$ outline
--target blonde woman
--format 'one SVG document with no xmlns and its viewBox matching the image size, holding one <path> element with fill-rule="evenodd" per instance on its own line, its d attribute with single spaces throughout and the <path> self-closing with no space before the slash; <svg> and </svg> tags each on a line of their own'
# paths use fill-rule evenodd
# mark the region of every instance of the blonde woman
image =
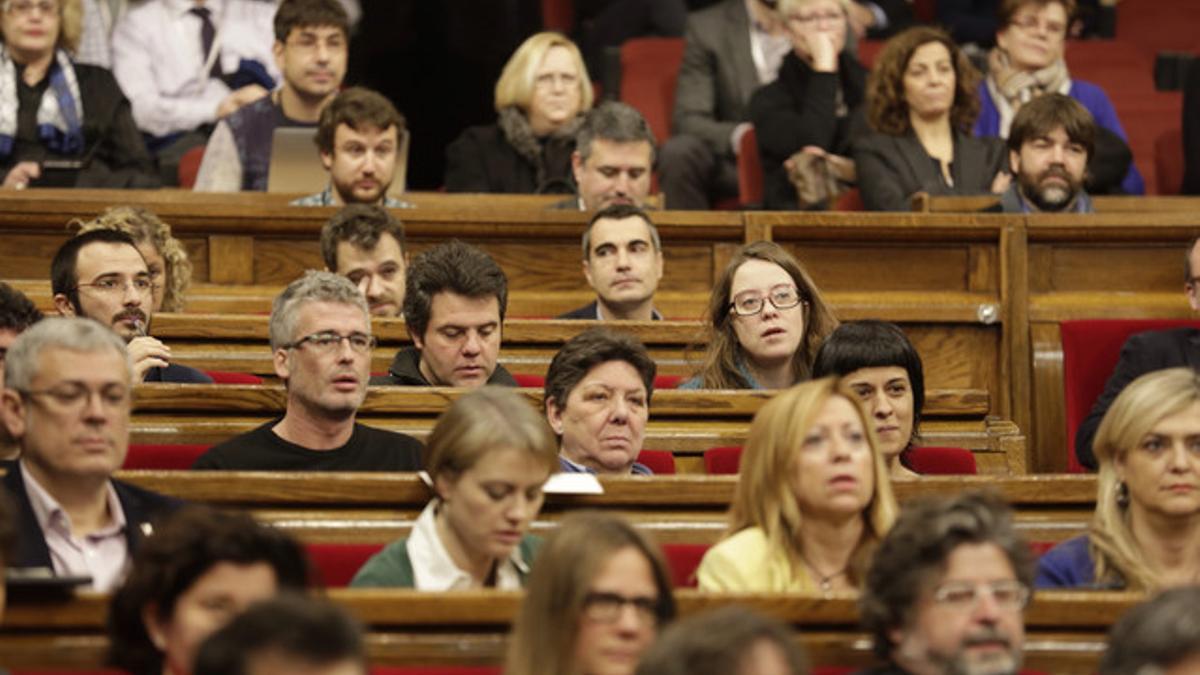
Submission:
<svg viewBox="0 0 1200 675">
<path fill-rule="evenodd" d="M 543 502 L 542 486 L 558 466 L 557 441 L 544 420 L 525 399 L 510 388 L 489 386 L 478 389 L 456 400 L 438 420 L 427 441 L 423 463 L 431 479 L 435 497 L 418 517 L 408 538 L 394 542 L 369 560 L 354 578 L 352 587 L 405 587 L 428 591 L 464 590 L 476 588 L 521 589 L 540 541 L 527 533 Z"/>
<path fill-rule="evenodd" d="M 790 253 L 774 242 L 758 241 L 737 250 L 714 286 L 707 313 L 707 351 L 698 375 L 679 386 L 683 389 L 784 389 L 809 378 L 817 351 L 824 340 L 837 326 L 837 322 L 808 273 Z"/>
<path fill-rule="evenodd" d="M 800 384 L 774 397 L 754 416 L 741 463 L 741 470 L 729 516 L 728 536 L 706 553 L 697 572 L 701 590 L 747 592 L 819 592 L 846 591 L 858 588 L 869 564 L 872 551 L 891 526 L 898 512 L 886 466 L 869 420 L 850 393 L 839 388 L 837 379 L 828 378 Z"/>
<path fill-rule="evenodd" d="M 641 656 L 655 640 L 659 630 L 675 617 L 675 605 L 668 571 L 659 550 L 628 523 L 613 516 L 591 512 L 578 512 L 565 517 L 540 554 L 510 638 L 505 675 L 633 675 Z"/>
<path fill-rule="evenodd" d="M 1099 465 L 1097 504 L 1089 534 L 1063 542 L 1040 558 L 1034 585 L 1039 588 L 1101 587 L 1144 591 L 1200 583 L 1200 376 L 1188 367 L 1151 372 L 1136 379 L 1120 393 L 1100 423 L 1093 446 Z"/>
<path fill-rule="evenodd" d="M 507 62 L 496 85 L 494 102 L 498 117 L 496 124 L 468 128 L 447 147 L 445 185 L 448 192 L 515 193 L 575 193 L 571 168 L 571 155 L 575 148 L 575 134 L 593 103 L 592 85 L 579 51 L 575 44 L 559 33 L 543 32 L 529 37 Z"/>
<path fill-rule="evenodd" d="M 118 230 L 130 235 L 146 262 L 153 285 L 153 313 L 183 311 L 185 296 L 191 280 L 193 267 L 181 242 L 172 235 L 170 226 L 149 209 L 133 206 L 118 206 L 110 208 L 92 220 L 84 222 L 76 221 L 79 233 L 100 229 Z"/>
</svg>

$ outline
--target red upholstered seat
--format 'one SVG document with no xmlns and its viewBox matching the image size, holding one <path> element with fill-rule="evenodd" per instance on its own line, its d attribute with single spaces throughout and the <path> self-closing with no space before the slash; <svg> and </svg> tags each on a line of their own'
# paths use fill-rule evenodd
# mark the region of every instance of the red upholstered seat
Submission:
<svg viewBox="0 0 1200 675">
<path fill-rule="evenodd" d="M 544 30 L 551 31 L 556 31 L 566 34 L 570 34 L 574 26 L 574 4 L 572 0 L 541 0 L 541 10 Z"/>
<path fill-rule="evenodd" d="M 217 384 L 262 384 L 264 380 L 260 377 L 252 374 L 226 371 L 204 371 Z"/>
<path fill-rule="evenodd" d="M 1128 337 L 1141 332 L 1188 326 L 1200 326 L 1198 321 L 1165 319 L 1133 320 L 1090 319 L 1060 322 L 1060 328 L 1063 356 L 1064 398 L 1067 427 L 1067 466 L 1069 472 L 1084 472 L 1074 452 L 1076 431 L 1101 393 L 1119 358 L 1121 348 Z"/>
<path fill-rule="evenodd" d="M 671 135 L 671 117 L 674 105 L 676 82 L 683 56 L 684 40 L 680 38 L 646 37 L 627 40 L 621 47 L 621 76 L 619 98 L 642 113 L 659 143 L 664 142 Z"/>
<path fill-rule="evenodd" d="M 654 382 L 655 389 L 675 389 L 684 380 L 684 376 L 678 375 L 656 375 Z"/>
<path fill-rule="evenodd" d="M 643 449 L 638 456 L 637 461 L 651 469 L 655 475 L 664 474 L 676 474 L 676 469 L 675 460 L 673 455 L 670 451 L 658 450 L 651 450 Z"/>
<path fill-rule="evenodd" d="M 973 475 L 977 473 L 977 466 L 973 453 L 967 449 L 951 447 L 917 447 L 909 451 L 906 458 L 907 465 L 917 473 L 931 475 Z"/>
<path fill-rule="evenodd" d="M 544 387 L 545 381 L 545 377 L 541 375 L 518 373 L 514 373 L 513 376 L 519 387 L 526 388 L 536 388 L 540 389 Z"/>
<path fill-rule="evenodd" d="M 1176 128 L 1163 131 L 1154 141 L 1154 158 L 1156 170 L 1157 193 L 1164 195 L 1178 195 L 1182 188 L 1184 169 L 1183 139 L 1181 130 Z"/>
<path fill-rule="evenodd" d="M 130 444 L 122 469 L 167 470 L 183 470 L 190 469 L 195 460 L 212 446 L 201 444 Z"/>
<path fill-rule="evenodd" d="M 1039 557 L 1043 555 L 1055 546 L 1056 546 L 1058 542 L 1048 541 L 1033 541 L 1029 543 L 1029 547 L 1035 558 Z"/>
<path fill-rule="evenodd" d="M 184 189 L 192 189 L 195 184 L 200 166 L 202 162 L 206 145 L 202 144 L 189 150 L 182 156 L 177 171 L 177 176 L 180 187 Z"/>
<path fill-rule="evenodd" d="M 325 587 L 346 587 L 357 572 L 369 559 L 383 548 L 384 544 L 348 544 L 306 543 L 305 547 L 319 582 Z"/>
<path fill-rule="evenodd" d="M 724 446 L 711 448 L 705 451 L 704 458 L 706 473 L 713 475 L 724 475 L 737 474 L 742 450 L 741 446 Z"/>
<path fill-rule="evenodd" d="M 763 205 L 764 197 L 764 176 L 755 131 L 752 126 L 740 139 L 737 163 L 739 198 L 740 204 L 747 207 Z"/>
<path fill-rule="evenodd" d="M 662 550 L 670 571 L 673 585 L 677 588 L 693 588 L 697 586 L 696 571 L 704 555 L 709 548 L 709 544 L 691 544 L 675 543 L 673 544 L 663 544 Z"/>
</svg>

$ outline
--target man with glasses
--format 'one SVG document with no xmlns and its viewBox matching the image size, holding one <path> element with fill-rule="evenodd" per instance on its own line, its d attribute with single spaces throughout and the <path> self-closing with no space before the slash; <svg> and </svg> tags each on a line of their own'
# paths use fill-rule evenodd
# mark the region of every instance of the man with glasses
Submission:
<svg viewBox="0 0 1200 675">
<path fill-rule="evenodd" d="M 130 235 L 116 230 L 100 229 L 83 233 L 65 242 L 56 253 L 51 266 L 51 281 L 54 304 L 62 316 L 75 316 L 93 319 L 110 328 L 125 341 L 132 362 L 135 382 L 211 383 L 212 379 L 201 371 L 172 362 L 170 348 L 149 334 L 153 310 L 153 283 L 146 262 Z"/>
<path fill-rule="evenodd" d="M 329 272 L 310 271 L 292 283 L 274 300 L 269 329 L 275 374 L 286 384 L 287 404 L 284 416 L 211 448 L 194 463 L 194 469 L 234 470 L 413 471 L 420 469 L 421 443 L 406 435 L 364 426 L 355 421 L 356 413 L 365 398 L 375 338 L 371 335 L 370 317 L 365 298 L 348 279 Z"/>
<path fill-rule="evenodd" d="M 1080 464 L 1095 471 L 1098 465 L 1093 449 L 1093 440 L 1101 421 L 1116 398 L 1127 385 L 1142 375 L 1159 370 L 1185 366 L 1200 371 L 1200 329 L 1193 327 L 1177 328 L 1142 332 L 1129 337 L 1121 349 L 1119 361 L 1106 383 L 1104 390 L 1076 432 L 1075 451 Z M 1200 235 L 1190 241 L 1185 254 L 1185 293 L 1193 312 L 1200 312 Z"/>
<path fill-rule="evenodd" d="M 1024 638 L 1023 611 L 1029 599 L 1033 575 L 1032 557 L 1027 544 L 1014 532 L 1012 510 L 998 497 L 992 494 L 969 492 L 954 498 L 931 498 L 907 506 L 875 553 L 860 599 L 860 616 L 865 629 L 872 634 L 875 654 L 887 664 L 862 671 L 860 675 L 1014 675 L 1020 671 Z"/>
<path fill-rule="evenodd" d="M 276 64 L 282 74 L 283 85 L 270 95 L 242 107 L 218 123 L 208 142 L 195 184 L 195 191 L 232 192 L 243 190 L 263 191 L 267 189 L 274 130 L 278 127 L 316 127 L 321 110 L 338 92 L 345 74 L 348 56 L 349 20 L 345 10 L 336 0 L 283 0 L 274 18 L 275 40 L 273 50 Z"/>
<path fill-rule="evenodd" d="M 132 369 L 123 340 L 96 322 L 74 317 L 43 320 L 20 335 L 9 349 L 5 363 L 5 388 L 0 396 L 0 418 L 21 449 L 21 459 L 4 475 L 3 484 L 16 505 L 19 547 L 10 562 L 12 568 L 49 568 L 55 576 L 89 576 L 94 590 L 106 593 L 118 585 L 141 538 L 152 533 L 152 521 L 179 506 L 177 501 L 110 478 L 122 466 L 128 447 L 132 381 Z"/>
</svg>

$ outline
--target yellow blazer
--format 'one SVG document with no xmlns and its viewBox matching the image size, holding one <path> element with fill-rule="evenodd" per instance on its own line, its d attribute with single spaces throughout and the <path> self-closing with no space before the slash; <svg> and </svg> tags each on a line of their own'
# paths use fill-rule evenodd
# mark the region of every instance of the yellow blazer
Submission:
<svg viewBox="0 0 1200 675">
<path fill-rule="evenodd" d="M 816 592 L 816 585 L 804 569 L 793 569 L 784 551 L 771 548 L 764 533 L 759 527 L 745 529 L 713 546 L 704 556 L 697 571 L 698 585 L 701 590 L 737 592 Z"/>
</svg>

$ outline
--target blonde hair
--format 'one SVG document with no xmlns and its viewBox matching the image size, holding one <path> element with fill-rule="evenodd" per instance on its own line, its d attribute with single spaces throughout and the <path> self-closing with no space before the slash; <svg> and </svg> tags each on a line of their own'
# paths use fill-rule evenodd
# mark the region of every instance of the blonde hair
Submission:
<svg viewBox="0 0 1200 675">
<path fill-rule="evenodd" d="M 457 475 L 469 469 L 490 451 L 513 448 L 526 451 L 545 466 L 548 475 L 558 468 L 558 445 L 556 437 L 541 414 L 526 400 L 512 388 L 492 385 L 477 389 L 455 400 L 438 419 L 425 445 L 422 464 L 431 477 L 436 478 L 443 473 Z"/>
<path fill-rule="evenodd" d="M 1163 419 L 1182 412 L 1200 400 L 1200 375 L 1188 368 L 1173 368 L 1146 374 L 1136 379 L 1121 391 L 1099 425 L 1092 447 L 1099 463 L 1097 506 L 1089 533 L 1091 551 L 1095 566 L 1094 579 L 1099 584 L 1122 585 L 1129 590 L 1149 590 L 1160 586 L 1159 574 L 1146 561 L 1130 525 L 1129 504 L 1116 471 L 1116 461 L 1137 448 L 1144 437 Z"/>
<path fill-rule="evenodd" d="M 154 311 L 179 312 L 183 310 L 186 293 L 191 281 L 193 267 L 181 242 L 172 235 L 170 226 L 149 209 L 132 206 L 116 206 L 108 209 L 90 221 L 73 220 L 70 225 L 78 228 L 77 234 L 100 229 L 116 230 L 129 234 L 136 244 L 151 243 L 165 260 L 164 280 L 165 285 L 162 306 Z"/>
<path fill-rule="evenodd" d="M 60 0 L 59 9 L 59 32 L 55 47 L 66 51 L 74 58 L 82 36 L 83 26 L 83 9 L 81 0 Z M 0 11 L 6 11 L 10 0 L 3 0 L 0 4 Z M 0 42 L 4 42 L 1 37 Z"/>
<path fill-rule="evenodd" d="M 592 582 L 612 556 L 631 546 L 644 556 L 651 569 L 659 597 L 656 610 L 659 628 L 675 617 L 675 606 L 670 576 L 659 549 L 625 520 L 603 513 L 583 511 L 567 515 L 539 553 L 526 586 L 526 593 L 513 627 L 504 671 L 505 675 L 581 675 L 575 661 L 576 646 L 582 613 Z"/>
<path fill-rule="evenodd" d="M 856 585 L 865 577 L 872 552 L 890 528 L 897 515 L 898 509 L 888 476 L 887 467 L 874 431 L 874 425 L 851 393 L 843 388 L 840 380 L 830 377 L 799 384 L 778 394 L 760 409 L 753 419 L 742 457 L 739 478 L 729 513 L 728 537 L 747 528 L 756 527 L 762 530 L 771 548 L 785 552 L 794 570 L 800 569 L 802 560 L 796 536 L 804 522 L 794 491 L 792 480 L 798 448 L 826 402 L 840 396 L 851 403 L 862 424 L 872 455 L 873 490 L 871 499 L 864 510 L 864 533 L 852 555 L 848 571 L 849 580 Z"/>
<path fill-rule="evenodd" d="M 552 47 L 563 47 L 569 52 L 577 70 L 580 90 L 580 113 L 591 110 L 594 98 L 591 81 L 578 47 L 569 39 L 560 33 L 547 31 L 532 35 L 521 44 L 506 63 L 495 86 L 494 105 L 497 112 L 514 105 L 527 113 L 533 97 L 536 70 Z"/>
</svg>

